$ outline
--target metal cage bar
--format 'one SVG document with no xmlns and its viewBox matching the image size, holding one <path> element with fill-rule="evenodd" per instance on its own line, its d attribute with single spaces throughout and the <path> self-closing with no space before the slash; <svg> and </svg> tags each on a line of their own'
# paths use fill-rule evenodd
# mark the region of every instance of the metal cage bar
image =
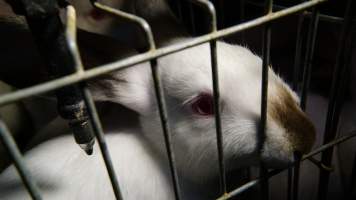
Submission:
<svg viewBox="0 0 356 200">
<path fill-rule="evenodd" d="M 36 2 L 21 0 L 22 1 L 12 2 L 11 6 L 15 13 L 21 15 L 25 16 L 29 29 L 33 36 L 34 41 L 37 47 L 47 69 L 51 77 L 58 78 L 58 77 L 70 74 L 76 71 L 73 60 L 69 54 L 69 48 L 66 44 L 66 39 L 64 27 L 59 15 L 59 11 L 60 7 L 64 7 L 66 3 L 57 1 L 36 1 Z M 78 85 L 74 84 L 59 89 L 55 91 L 57 99 L 58 114 L 64 119 L 66 120 L 72 131 L 76 142 L 87 154 L 91 154 L 93 150 L 94 138 L 90 125 L 81 93 L 80 93 Z"/>
<path fill-rule="evenodd" d="M 0 139 L 3 144 L 5 148 L 8 152 L 15 165 L 16 169 L 18 172 L 23 183 L 33 200 L 40 200 L 43 198 L 41 197 L 39 189 L 34 181 L 31 177 L 31 173 L 30 172 L 27 168 L 24 161 L 20 151 L 19 150 L 11 134 L 6 125 L 0 117 Z"/>
<path fill-rule="evenodd" d="M 137 55 L 121 60 L 107 64 L 88 70 L 86 70 L 82 73 L 75 73 L 44 83 L 22 89 L 9 93 L 4 94 L 0 96 L 0 106 L 19 101 L 32 96 L 42 94 L 49 91 L 61 88 L 68 85 L 88 80 L 101 75 L 126 68 L 136 64 L 144 62 L 154 58 L 160 57 L 207 42 L 214 39 L 218 39 L 248 29 L 273 21 L 291 14 L 296 13 L 325 2 L 327 0 L 313 0 L 273 13 L 267 16 L 263 16 L 247 22 L 208 34 L 194 38 L 188 41 L 165 47 L 159 48 L 152 52 L 148 52 Z"/>
<path fill-rule="evenodd" d="M 219 170 L 219 174 L 220 188 L 223 195 L 227 192 L 226 179 L 225 165 L 223 145 L 223 138 L 221 122 L 220 101 L 219 78 L 218 64 L 217 57 L 217 47 L 216 40 L 210 40 L 210 57 L 211 61 L 212 79 L 213 89 L 214 105 L 215 123 L 217 139 L 218 160 Z M 204 9 L 209 16 L 209 33 L 213 33 L 217 31 L 217 21 L 216 12 L 213 4 L 206 0 L 192 0 L 191 2 L 196 4 Z"/>
<path fill-rule="evenodd" d="M 298 87 L 300 71 L 300 64 L 302 47 L 303 37 L 304 36 L 302 32 L 304 19 L 304 14 L 302 13 L 300 13 L 298 17 L 297 33 L 296 37 L 296 44 L 295 57 L 293 69 L 293 82 L 292 86 L 295 91 L 298 91 L 299 88 Z"/>
<path fill-rule="evenodd" d="M 175 198 L 177 200 L 181 199 L 180 194 L 180 190 L 178 176 L 176 168 L 174 154 L 172 148 L 171 135 L 168 122 L 168 118 L 165 100 L 163 94 L 163 89 L 159 78 L 159 74 L 157 62 L 157 58 L 153 57 L 150 61 L 151 70 L 154 83 L 154 87 L 159 111 L 159 115 L 161 122 L 161 126 L 163 133 L 169 163 L 170 171 L 172 179 Z M 154 52 L 156 49 L 151 29 L 147 22 L 143 19 L 134 15 L 129 14 L 112 8 L 104 5 L 94 1 L 94 6 L 104 11 L 115 15 L 122 18 L 126 19 L 139 25 L 144 33 L 146 38 L 145 39 L 148 48 L 148 52 Z"/>
<path fill-rule="evenodd" d="M 314 52 L 317 32 L 319 19 L 319 14 L 318 9 L 314 7 L 312 12 L 312 16 L 311 20 L 309 24 L 307 42 L 306 52 L 304 61 L 303 66 L 304 64 L 303 75 L 302 85 L 301 92 L 301 101 L 300 105 L 303 111 L 306 109 L 307 95 L 308 90 L 309 88 L 311 76 L 311 72 L 313 63 Z"/>
<path fill-rule="evenodd" d="M 304 65 L 303 72 L 303 76 L 301 88 L 301 108 L 304 112 L 306 110 L 307 94 L 309 88 L 311 76 L 313 62 L 315 45 L 319 19 L 319 12 L 315 6 L 312 11 L 312 16 L 309 23 L 308 33 L 306 47 L 306 52 L 303 65 Z M 301 163 L 297 162 L 293 170 L 292 198 L 294 200 L 298 200 L 299 184 L 300 167 Z M 300 49 L 297 49 L 296 56 L 295 69 L 299 69 L 298 63 L 297 61 L 300 59 Z M 301 48 L 301 41 L 297 41 L 297 48 Z M 301 21 L 298 23 L 303 23 L 302 19 L 303 21 L 302 14 L 299 19 Z M 295 158 L 299 159 L 297 154 Z M 302 39 L 297 36 L 299 40 Z M 298 76 L 299 74 L 295 74 L 295 76 Z M 298 34 L 302 35 L 301 33 Z M 302 26 L 302 24 L 299 25 Z"/>
<path fill-rule="evenodd" d="M 161 121 L 165 139 L 166 148 L 168 153 L 173 180 L 175 187 L 176 198 L 179 199 L 179 189 L 175 169 L 173 153 L 171 151 L 171 146 L 169 130 L 167 122 L 167 118 L 166 109 L 158 74 L 157 62 L 157 58 L 188 48 L 204 43 L 210 42 L 211 58 L 213 74 L 214 100 L 214 105 L 215 109 L 219 114 L 218 73 L 216 51 L 216 39 L 218 39 L 259 25 L 266 24 L 268 29 L 268 23 L 283 17 L 315 6 L 327 0 L 313 0 L 299 4 L 277 12 L 271 12 L 268 14 L 250 21 L 218 31 L 216 29 L 216 19 L 215 10 L 210 2 L 203 0 L 197 0 L 196 2 L 200 2 L 206 5 L 211 15 L 211 33 L 198 37 L 185 42 L 162 48 L 156 49 L 154 45 L 153 37 L 147 24 L 143 24 L 143 29 L 146 35 L 150 51 L 115 62 L 101 66 L 101 67 L 88 70 L 79 70 L 72 74 L 50 81 L 13 92 L 5 94 L 0 96 L 0 106 L 19 101 L 25 98 L 67 86 L 75 83 L 84 82 L 95 77 L 150 60 L 155 86 Z M 82 83 L 82 88 L 84 97 L 95 132 L 114 189 L 115 194 L 119 200 L 120 194 L 117 180 L 114 184 L 116 178 L 107 149 L 103 133 L 93 100 L 88 89 Z M 226 193 L 226 184 L 224 180 L 224 169 L 223 158 L 219 157 L 220 176 L 224 193 L 221 198 L 225 199 L 234 196 L 263 181 L 263 177 L 248 183 L 229 193 Z M 265 56 L 269 53 L 269 31 L 265 32 L 266 39 L 264 47 L 268 47 L 264 53 L 263 76 L 266 76 L 262 82 L 262 91 L 265 90 L 265 94 L 261 95 L 262 100 L 267 97 L 268 62 L 269 56 Z M 221 128 L 220 116 L 216 116 L 217 137 L 220 142 L 220 148 L 218 140 L 218 149 L 219 155 L 223 155 Z M 319 152 L 345 140 L 346 136 L 319 148 Z M 125 13 L 113 9 L 111 13 L 118 16 L 133 19 Z M 75 66 L 80 66 L 79 53 L 75 54 L 76 50 L 72 54 L 77 62 Z M 278 173 L 282 170 L 274 170 L 266 173 L 269 177 Z M 266 112 L 267 107 L 261 105 L 261 115 Z M 94 2 L 94 5 L 98 8 L 103 5 Z M 71 45 L 76 45 L 75 41 L 69 40 Z M 314 154 L 308 154 L 308 156 L 314 155 L 316 151 L 313 151 Z M 12 138 L 5 135 L 4 138 Z M 135 21 L 141 23 L 145 21 Z M 273 7 L 269 6 L 270 10 Z"/>
<path fill-rule="evenodd" d="M 264 25 L 262 43 L 263 41 L 262 48 L 262 71 L 261 78 L 262 76 L 261 85 L 261 106 L 260 111 L 261 115 L 258 133 L 258 150 L 262 155 L 263 146 L 265 142 L 266 136 L 267 112 L 268 90 L 268 81 L 270 61 L 270 57 L 271 35 L 271 27 L 269 23 Z M 261 198 L 259 199 L 264 199 L 269 200 L 269 188 L 268 179 L 263 179 L 261 182 Z M 265 13 L 267 16 L 273 13 L 273 0 L 266 0 Z M 261 160 L 260 165 L 260 177 L 264 177 L 268 172 L 267 168 L 265 167 L 263 162 Z"/>
<path fill-rule="evenodd" d="M 353 36 L 351 35 L 352 31 L 352 21 L 356 14 L 356 2 L 352 0 L 348 0 L 347 2 L 343 26 L 342 27 L 339 44 L 337 51 L 336 64 L 335 62 L 334 74 L 331 87 L 326 121 L 325 126 L 324 139 L 323 144 L 327 143 L 335 139 L 338 126 L 339 118 L 343 101 L 343 97 L 345 92 L 344 87 L 347 73 L 348 61 L 351 57 L 349 46 L 349 41 Z M 330 172 L 326 170 L 321 170 L 319 178 L 318 197 L 319 200 L 326 199 L 329 180 Z M 333 148 L 332 148 L 322 153 L 322 158 L 321 162 L 326 166 L 330 166 L 332 161 Z"/>
<path fill-rule="evenodd" d="M 181 199 L 180 194 L 180 189 L 179 185 L 177 172 L 175 163 L 174 156 L 172 149 L 171 140 L 171 136 L 168 125 L 168 119 L 166 105 L 165 100 L 163 96 L 163 91 L 161 83 L 159 76 L 159 69 L 157 64 L 157 60 L 151 60 L 150 62 L 152 74 L 154 82 L 154 86 L 157 102 L 159 108 L 159 112 L 162 128 L 164 134 L 164 138 L 166 146 L 167 154 L 169 159 L 169 163 L 174 189 L 175 196 L 176 200 L 177 200 Z"/>
<path fill-rule="evenodd" d="M 266 176 L 264 177 L 260 177 L 256 179 L 252 180 L 247 183 L 220 197 L 216 200 L 226 200 L 236 196 L 257 185 L 264 179 L 268 179 L 284 171 L 289 168 L 294 166 L 296 162 L 293 162 L 287 167 L 283 169 L 276 169 L 268 172 Z M 303 161 L 312 157 L 322 152 L 331 148 L 336 145 L 344 142 L 352 138 L 356 137 L 356 131 L 352 131 L 345 136 L 341 137 L 314 150 L 306 155 L 303 156 L 300 161 Z"/>
<path fill-rule="evenodd" d="M 119 200 L 123 199 L 120 189 L 118 180 L 113 166 L 112 161 L 107 145 L 101 123 L 96 110 L 95 105 L 91 96 L 90 92 L 85 83 L 81 83 L 81 88 L 80 89 L 83 94 L 84 100 L 89 116 L 93 129 L 95 135 L 106 167 L 113 190 L 115 197 Z M 70 4 L 67 8 L 67 28 L 66 35 L 67 43 L 69 47 L 71 55 L 73 58 L 75 66 L 77 73 L 83 73 L 83 66 L 80 57 L 76 42 L 76 19 L 75 10 Z"/>
</svg>

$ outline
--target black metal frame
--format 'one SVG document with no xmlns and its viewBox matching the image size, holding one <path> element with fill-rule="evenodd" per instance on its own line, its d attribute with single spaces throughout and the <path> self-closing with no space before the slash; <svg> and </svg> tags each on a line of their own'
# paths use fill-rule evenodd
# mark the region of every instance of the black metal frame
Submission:
<svg viewBox="0 0 356 200">
<path fill-rule="evenodd" d="M 169 162 L 176 200 L 181 199 L 178 179 L 173 152 L 172 151 L 170 130 L 167 121 L 167 114 L 165 101 L 162 88 L 158 74 L 159 67 L 156 62 L 159 57 L 204 43 L 210 43 L 213 88 L 214 94 L 214 107 L 216 111 L 215 119 L 217 138 L 221 192 L 221 199 L 228 199 L 239 194 L 256 185 L 261 184 L 261 198 L 268 199 L 268 179 L 284 170 L 266 170 L 261 162 L 260 178 L 251 181 L 230 192 L 227 191 L 223 149 L 219 101 L 219 86 L 218 67 L 216 49 L 216 40 L 241 31 L 261 25 L 264 25 L 263 42 L 263 60 L 261 100 L 261 120 L 259 128 L 259 145 L 261 149 L 265 136 L 268 84 L 268 71 L 270 60 L 271 29 L 270 25 L 273 21 L 291 14 L 303 11 L 300 15 L 298 26 L 298 33 L 300 33 L 305 9 L 313 8 L 307 40 L 307 49 L 304 64 L 301 98 L 301 106 L 304 110 L 306 105 L 307 92 L 309 85 L 319 15 L 317 6 L 327 0 L 316 0 L 304 1 L 297 5 L 274 12 L 273 0 L 267 0 L 265 6 L 266 11 L 264 16 L 221 30 L 217 30 L 217 19 L 214 6 L 207 0 L 189 0 L 204 9 L 209 16 L 210 24 L 209 33 L 192 39 L 188 41 L 161 48 L 156 48 L 150 27 L 145 20 L 134 15 L 123 12 L 101 4 L 93 0 L 93 6 L 105 12 L 139 25 L 145 34 L 148 52 L 146 52 L 89 70 L 83 70 L 76 43 L 76 35 L 75 12 L 73 7 L 62 2 L 57 5 L 57 0 L 49 0 L 50 6 L 42 1 L 32 1 L 43 7 L 46 13 L 30 9 L 28 0 L 18 0 L 11 3 L 15 11 L 26 16 L 29 23 L 32 21 L 41 20 L 43 16 L 54 18 L 58 17 L 58 6 L 65 6 L 67 10 L 67 28 L 57 30 L 62 39 L 61 44 L 67 47 L 61 52 L 69 63 L 59 63 L 67 66 L 67 71 L 58 73 L 62 76 L 50 81 L 6 94 L 0 96 L 0 106 L 16 102 L 32 96 L 54 90 L 67 91 L 78 94 L 76 100 L 69 105 L 79 106 L 84 113 L 85 124 L 91 124 L 91 128 L 79 128 L 78 135 L 90 135 L 84 140 L 87 144 L 91 139 L 91 130 L 95 134 L 112 184 L 113 190 L 117 199 L 122 199 L 118 181 L 114 172 L 109 152 L 107 148 L 101 124 L 92 98 L 89 89 L 85 86 L 85 81 L 104 74 L 123 69 L 142 62 L 149 61 L 151 66 L 152 74 L 156 96 Z M 356 3 L 349 0 L 344 20 L 344 24 L 338 52 L 337 62 L 335 66 L 337 76 L 334 77 L 327 119 L 324 145 L 287 167 L 289 171 L 289 177 L 288 199 L 298 200 L 299 163 L 321 152 L 323 166 L 329 166 L 331 162 L 332 150 L 333 146 L 356 136 L 355 131 L 347 136 L 335 139 L 336 129 L 342 101 L 341 96 L 346 67 L 348 57 L 342 56 L 345 52 L 348 35 L 350 31 L 352 17 L 355 13 L 351 12 Z M 2 120 L 0 118 L 0 138 L 9 152 L 25 185 L 33 199 L 41 199 L 40 193 L 27 170 L 22 157 L 12 137 Z M 329 172 L 321 168 L 318 199 L 325 199 L 327 187 Z M 300 64 L 301 34 L 298 34 L 294 72 L 299 73 Z M 293 83 L 295 90 L 298 85 L 298 73 Z M 68 115 L 72 116 L 76 109 L 67 109 Z M 35 35 L 38 27 L 30 26 Z M 39 38 L 37 42 L 40 46 L 43 41 Z M 48 59 L 52 58 L 42 52 Z M 41 21 L 42 27 L 47 25 Z M 295 167 L 292 174 L 291 167 Z M 245 13 L 241 12 L 242 19 Z M 63 26 L 59 22 L 58 27 Z M 56 41 L 46 41 L 50 43 Z"/>
</svg>

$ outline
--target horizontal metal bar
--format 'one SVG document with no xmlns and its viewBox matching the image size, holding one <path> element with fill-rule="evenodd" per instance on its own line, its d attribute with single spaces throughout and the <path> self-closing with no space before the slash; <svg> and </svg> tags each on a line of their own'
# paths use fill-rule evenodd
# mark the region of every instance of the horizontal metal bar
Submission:
<svg viewBox="0 0 356 200">
<path fill-rule="evenodd" d="M 12 136 L 5 123 L 0 119 L 0 140 L 3 144 L 3 145 L 8 152 L 10 156 L 13 161 L 16 168 L 20 176 L 23 183 L 30 194 L 31 198 L 35 200 L 41 200 L 42 198 L 40 194 L 40 192 L 36 184 L 32 178 L 30 172 L 27 168 L 24 161 L 19 149 L 18 148 Z"/>
<path fill-rule="evenodd" d="M 1 106 L 33 96 L 61 88 L 68 85 L 90 79 L 113 71 L 123 69 L 132 65 L 144 62 L 151 59 L 160 57 L 191 47 L 216 39 L 218 39 L 235 33 L 241 31 L 258 26 L 259 25 L 276 20 L 287 15 L 301 11 L 317 5 L 326 1 L 327 0 L 313 0 L 289 8 L 284 10 L 267 15 L 245 23 L 211 33 L 206 35 L 191 39 L 191 40 L 152 51 L 134 56 L 98 67 L 86 71 L 82 73 L 75 73 L 55 80 L 40 84 L 13 92 L 1 95 L 0 98 L 0 106 Z"/>
<path fill-rule="evenodd" d="M 333 16 L 324 14 L 320 14 L 319 17 L 320 17 L 320 21 L 324 21 L 328 22 L 337 23 L 341 24 L 343 22 L 343 18 L 341 17 Z M 273 9 L 277 11 L 282 10 L 288 8 L 285 6 L 283 6 L 275 4 L 273 5 Z M 265 5 L 262 3 L 254 2 L 250 1 L 246 1 L 246 3 L 247 3 L 254 6 L 261 7 L 261 8 Z M 310 17 L 312 16 L 312 12 L 306 11 L 302 14 L 305 16 Z M 356 22 L 356 19 L 352 21 L 355 22 Z"/>
<path fill-rule="evenodd" d="M 242 193 L 250 188 L 251 188 L 259 184 L 264 179 L 268 179 L 294 166 L 297 162 L 298 161 L 291 163 L 288 167 L 281 169 L 276 169 L 269 172 L 267 176 L 258 178 L 247 183 L 241 186 L 230 192 L 225 194 L 216 200 L 226 200 L 237 195 Z M 352 131 L 347 135 L 339 138 L 314 150 L 308 154 L 302 157 L 303 158 L 299 161 L 303 161 L 332 147 L 348 140 L 356 136 L 356 131 Z"/>
</svg>

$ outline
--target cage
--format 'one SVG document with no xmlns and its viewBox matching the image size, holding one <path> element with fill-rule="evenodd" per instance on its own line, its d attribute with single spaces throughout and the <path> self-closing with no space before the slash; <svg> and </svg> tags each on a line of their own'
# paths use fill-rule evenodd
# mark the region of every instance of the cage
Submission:
<svg viewBox="0 0 356 200">
<path fill-rule="evenodd" d="M 18 89 L 11 88 L 0 96 L 0 106 L 10 110 L 4 110 L 0 122 L 1 140 L 32 199 L 43 199 L 38 183 L 31 176 L 29 168 L 25 163 L 21 151 L 26 151 L 26 146 L 33 135 L 23 135 L 28 130 L 39 130 L 59 113 L 74 133 L 74 139 L 87 154 L 92 154 L 92 146 L 95 140 L 99 146 L 115 198 L 124 200 L 120 186 L 120 177 L 116 176 L 113 161 L 109 153 L 97 109 L 87 83 L 115 71 L 119 71 L 147 61 L 152 72 L 153 85 L 163 134 L 174 198 L 184 200 L 174 154 L 164 91 L 159 74 L 158 60 L 167 55 L 173 54 L 206 43 L 209 48 L 212 73 L 213 102 L 218 160 L 219 195 L 213 198 L 220 199 L 251 198 L 247 192 L 251 191 L 255 199 L 337 199 L 342 195 L 346 198 L 355 199 L 355 150 L 352 146 L 352 139 L 355 135 L 352 121 L 355 116 L 352 112 L 354 63 L 353 50 L 355 30 L 355 2 L 351 0 L 345 1 L 337 1 L 315 0 L 292 2 L 280 0 L 256 1 L 252 0 L 222 1 L 193 0 L 189 1 L 167 1 L 171 10 L 192 36 L 190 40 L 161 45 L 159 40 L 167 36 L 160 32 L 161 18 L 154 20 L 122 5 L 122 10 L 117 9 L 117 5 L 99 1 L 85 1 L 97 11 L 89 14 L 98 20 L 105 15 L 110 15 L 110 20 L 119 20 L 119 30 L 110 30 L 111 36 L 118 41 L 134 46 L 139 53 L 118 58 L 111 51 L 118 51 L 115 41 L 101 35 L 76 29 L 76 17 L 80 21 L 80 17 L 75 15 L 75 9 L 81 10 L 80 3 L 72 1 L 74 7 L 66 1 L 8 1 L 1 4 L 3 19 L 15 16 L 25 16 L 1 23 L 2 41 L 2 66 L 11 63 L 20 63 L 17 69 L 14 64 L 10 68 L 2 67 L 0 75 L 1 80 Z M 302 109 L 315 117 L 320 125 L 317 147 L 282 169 L 267 169 L 262 162 L 258 169 L 245 168 L 243 183 L 236 183 L 226 174 L 226 161 L 224 153 L 220 98 L 218 53 L 218 40 L 246 45 L 254 52 L 262 57 L 261 86 L 261 117 L 259 121 L 258 140 L 264 142 L 266 133 L 268 99 L 268 68 L 272 62 L 275 69 L 291 86 L 300 96 Z M 46 106 L 47 101 L 42 99 L 34 101 L 31 97 L 51 92 L 51 98 L 55 95 L 58 102 L 58 110 L 51 105 Z M 304 162 L 309 162 L 317 175 L 317 181 L 306 181 Z M 341 189 L 335 189 L 330 181 L 336 169 L 342 174 Z M 335 154 L 342 152 L 343 145 L 347 154 L 346 159 L 350 161 L 344 166 L 335 160 Z M 30 118 L 37 120 L 29 123 L 22 114 L 22 110 L 30 110 Z M 309 187 L 312 182 L 316 194 L 305 194 L 303 187 Z M 42 67 L 24 69 L 23 65 L 34 66 L 33 60 L 40 60 Z M 284 172 L 283 181 L 272 181 L 273 177 Z M 278 197 L 272 192 L 274 188 L 284 191 L 282 197 Z M 37 46 L 38 53 L 22 48 L 26 46 Z M 91 64 L 90 69 L 84 69 L 82 62 Z M 95 27 L 94 31 L 109 31 Z M 13 131 L 21 133 L 21 136 L 14 136 Z M 52 110 L 38 112 L 47 107 Z M 18 106 L 11 110 L 8 105 Z M 16 24 L 27 24 L 20 28 Z M 28 40 L 29 30 L 33 33 Z M 93 59 L 97 54 L 101 59 Z M 340 165 L 333 169 L 336 162 Z M 85 51 L 86 47 L 94 51 Z M 15 122 L 7 118 L 16 118 Z M 130 111 L 123 111 L 125 116 Z M 346 167 L 348 172 L 341 172 Z M 158 36 L 153 33 L 156 28 Z M 81 60 L 86 56 L 88 61 Z"/>
</svg>

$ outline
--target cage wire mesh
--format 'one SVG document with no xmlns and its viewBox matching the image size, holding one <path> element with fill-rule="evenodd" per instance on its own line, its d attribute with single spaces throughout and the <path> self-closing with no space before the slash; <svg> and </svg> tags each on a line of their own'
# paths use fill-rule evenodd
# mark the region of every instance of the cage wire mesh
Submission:
<svg viewBox="0 0 356 200">
<path fill-rule="evenodd" d="M 0 95 L 0 107 L 37 95 L 56 90 L 57 97 L 59 102 L 59 112 L 63 118 L 67 119 L 72 129 L 77 142 L 87 153 L 91 154 L 94 137 L 97 139 L 109 176 L 116 199 L 122 199 L 119 183 L 114 170 L 110 154 L 107 147 L 103 131 L 92 96 L 87 86 L 86 81 L 111 72 L 124 69 L 142 62 L 149 61 L 151 67 L 154 86 L 169 164 L 174 190 L 175 199 L 182 199 L 175 161 L 171 141 L 171 135 L 167 117 L 167 110 L 162 87 L 158 73 L 157 58 L 208 42 L 210 47 L 214 104 L 217 144 L 220 187 L 221 195 L 218 199 L 231 199 L 256 186 L 260 188 L 259 199 L 269 199 L 269 178 L 270 178 L 288 169 L 288 199 L 298 200 L 298 194 L 300 162 L 308 159 L 317 165 L 320 171 L 318 194 L 317 199 L 327 199 L 328 184 L 332 162 L 332 154 L 334 146 L 346 141 L 355 136 L 355 132 L 343 137 L 336 137 L 337 127 L 346 86 L 346 79 L 348 64 L 351 54 L 350 40 L 355 12 L 355 1 L 348 0 L 345 5 L 345 15 L 341 17 L 329 16 L 320 13 L 320 7 L 326 0 L 318 0 L 302 1 L 295 3 L 281 1 L 276 3 L 270 0 L 264 2 L 243 0 L 234 3 L 239 12 L 236 16 L 240 24 L 232 24 L 233 17 L 229 16 L 227 2 L 223 1 L 190 0 L 192 1 L 170 1 L 172 8 L 180 19 L 188 25 L 192 34 L 197 36 L 190 40 L 163 47 L 157 48 L 149 24 L 143 19 L 135 15 L 124 12 L 93 0 L 93 6 L 105 13 L 109 13 L 114 17 L 128 21 L 139 26 L 144 36 L 146 47 L 144 52 L 127 58 L 87 70 L 83 69 L 76 42 L 76 19 L 74 7 L 63 1 L 36 1 L 42 10 L 35 7 L 27 1 L 17 1 L 9 2 L 16 14 L 25 15 L 29 26 L 34 34 L 35 40 L 48 67 L 56 79 Z M 294 64 L 292 70 L 291 86 L 301 94 L 301 108 L 305 111 L 313 64 L 319 22 L 324 20 L 343 24 L 336 55 L 336 60 L 331 87 L 323 144 L 284 169 L 269 170 L 260 162 L 259 177 L 251 180 L 237 188 L 228 191 L 223 146 L 223 136 L 221 127 L 219 83 L 216 40 L 235 34 L 241 34 L 241 41 L 245 40 L 245 31 L 257 27 L 262 27 L 262 52 L 261 111 L 261 117 L 258 135 L 261 149 L 264 142 L 267 116 L 268 68 L 271 62 L 271 34 L 274 22 L 294 14 L 298 16 L 296 25 L 297 29 Z M 9 153 L 28 191 L 33 199 L 42 199 L 41 193 L 24 163 L 22 155 L 5 123 L 0 119 L 0 139 Z M 55 39 L 46 36 L 48 30 L 53 30 L 53 24 L 61 28 L 61 24 L 57 11 L 59 5 L 66 9 L 67 17 L 66 27 L 56 30 L 59 35 Z M 262 15 L 255 13 L 248 15 L 248 6 L 263 11 Z M 355 183 L 355 169 L 353 169 L 351 180 L 351 190 Z M 321 161 L 312 158 L 317 154 L 321 154 Z M 308 23 L 308 29 L 304 30 L 306 19 Z"/>
</svg>

